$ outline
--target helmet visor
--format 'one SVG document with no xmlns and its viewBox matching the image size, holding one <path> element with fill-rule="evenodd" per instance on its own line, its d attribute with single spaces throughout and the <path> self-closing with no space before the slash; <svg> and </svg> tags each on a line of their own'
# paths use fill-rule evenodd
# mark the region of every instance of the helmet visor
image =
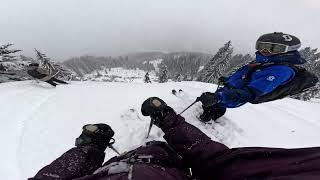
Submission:
<svg viewBox="0 0 320 180">
<path fill-rule="evenodd" d="M 286 45 L 273 43 L 267 42 L 263 42 L 257 41 L 256 46 L 256 50 L 260 51 L 265 50 L 269 51 L 270 53 L 275 54 L 286 53 L 288 50 L 288 46 Z"/>
</svg>

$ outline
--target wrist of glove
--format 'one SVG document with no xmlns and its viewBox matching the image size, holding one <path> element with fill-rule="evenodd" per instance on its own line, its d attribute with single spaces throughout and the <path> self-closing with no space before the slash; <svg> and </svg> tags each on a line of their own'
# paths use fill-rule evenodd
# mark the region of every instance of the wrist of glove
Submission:
<svg viewBox="0 0 320 180">
<path fill-rule="evenodd" d="M 226 77 L 221 76 L 221 77 L 218 78 L 219 83 L 221 83 L 223 85 L 227 85 Z"/>
<path fill-rule="evenodd" d="M 105 151 L 106 148 L 114 143 L 114 138 L 113 140 L 114 132 L 109 125 L 105 124 L 88 124 L 84 126 L 83 126 L 81 135 L 76 139 L 75 144 L 77 147 L 87 145 L 93 145 L 97 147 L 99 149 L 103 151 Z"/>
<path fill-rule="evenodd" d="M 165 117 L 169 114 L 175 111 L 170 107 L 161 99 L 157 97 L 151 97 L 144 101 L 141 108 L 141 111 L 144 116 L 150 116 L 152 121 L 154 125 L 158 126 L 160 129 L 162 125 L 163 125 Z"/>
<path fill-rule="evenodd" d="M 202 93 L 201 96 L 197 98 L 198 99 L 196 100 L 201 102 L 203 106 L 207 107 L 215 105 L 215 104 L 219 103 L 220 100 L 219 99 L 218 95 L 216 93 L 206 92 L 204 93 Z"/>
</svg>

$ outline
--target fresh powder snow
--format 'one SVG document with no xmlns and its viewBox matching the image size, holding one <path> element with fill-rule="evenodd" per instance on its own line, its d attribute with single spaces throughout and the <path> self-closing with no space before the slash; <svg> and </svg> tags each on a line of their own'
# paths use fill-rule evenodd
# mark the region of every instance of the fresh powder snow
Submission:
<svg viewBox="0 0 320 180">
<path fill-rule="evenodd" d="M 36 172 L 74 146 L 75 138 L 79 136 L 83 125 L 90 123 L 107 123 L 114 129 L 116 142 L 113 146 L 121 152 L 127 151 L 142 145 L 147 141 L 154 140 L 163 140 L 163 132 L 154 126 L 148 139 L 146 137 L 150 119 L 141 115 L 140 109 L 142 102 L 149 97 L 156 96 L 161 98 L 165 101 L 179 113 L 204 92 L 208 91 L 215 92 L 216 85 L 197 82 L 177 82 L 145 84 L 141 82 L 124 83 L 118 82 L 72 82 L 68 85 L 60 85 L 55 88 L 43 82 L 38 83 L 34 81 L 14 82 L 0 84 L 1 118 L 2 127 L 0 134 L 2 141 L 2 146 L 0 152 L 0 179 L 19 180 L 34 176 Z M 182 114 L 187 121 L 199 128 L 214 140 L 221 142 L 230 147 L 257 146 L 291 148 L 320 146 L 320 119 L 317 113 L 320 108 L 320 102 L 307 102 L 286 98 L 277 101 L 255 105 L 249 104 L 233 109 L 228 109 L 226 114 L 215 123 L 207 124 L 202 123 L 197 119 L 202 112 L 201 103 L 197 103 Z M 106 149 L 106 160 L 116 155 L 112 150 Z M 170 93 L 172 89 L 184 91 L 175 96 Z"/>
</svg>

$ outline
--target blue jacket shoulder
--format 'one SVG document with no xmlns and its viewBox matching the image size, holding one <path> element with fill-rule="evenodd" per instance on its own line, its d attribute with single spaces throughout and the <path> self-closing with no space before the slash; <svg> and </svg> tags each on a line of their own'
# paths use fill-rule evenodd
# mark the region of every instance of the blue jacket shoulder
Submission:
<svg viewBox="0 0 320 180">
<path fill-rule="evenodd" d="M 276 88 L 289 82 L 295 77 L 295 73 L 294 69 L 288 66 L 282 65 L 278 65 L 270 66 L 265 68 L 259 69 L 252 73 L 248 81 L 246 81 L 242 78 L 247 74 L 250 69 L 247 65 L 238 70 L 232 75 L 226 79 L 228 85 L 218 90 L 217 93 L 219 97 L 221 105 L 225 107 L 231 108 L 238 107 L 244 104 L 253 100 L 257 97 L 265 95 L 274 91 Z"/>
<path fill-rule="evenodd" d="M 295 74 L 295 71 L 290 67 L 283 65 L 275 65 L 257 71 L 252 74 L 251 80 L 247 86 L 257 91 L 257 95 L 263 95 L 267 94 L 271 92 L 278 87 L 287 83 L 294 78 Z"/>
</svg>

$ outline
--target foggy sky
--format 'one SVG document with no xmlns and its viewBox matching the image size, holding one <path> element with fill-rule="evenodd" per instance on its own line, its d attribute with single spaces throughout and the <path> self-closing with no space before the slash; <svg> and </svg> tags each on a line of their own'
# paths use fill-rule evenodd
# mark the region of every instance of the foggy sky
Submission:
<svg viewBox="0 0 320 180">
<path fill-rule="evenodd" d="M 156 50 L 167 51 L 197 51 L 213 53 L 227 41 L 231 39 L 236 52 L 253 53 L 256 39 L 262 34 L 277 31 L 295 35 L 301 39 L 303 46 L 320 47 L 320 0 L 314 0 L 194 0 L 0 0 L 0 44 L 14 43 L 16 48 L 23 50 L 23 54 L 34 57 L 33 48 L 38 48 L 52 58 L 58 60 L 64 60 L 72 56 L 89 55 L 118 55 L 131 52 Z"/>
</svg>

